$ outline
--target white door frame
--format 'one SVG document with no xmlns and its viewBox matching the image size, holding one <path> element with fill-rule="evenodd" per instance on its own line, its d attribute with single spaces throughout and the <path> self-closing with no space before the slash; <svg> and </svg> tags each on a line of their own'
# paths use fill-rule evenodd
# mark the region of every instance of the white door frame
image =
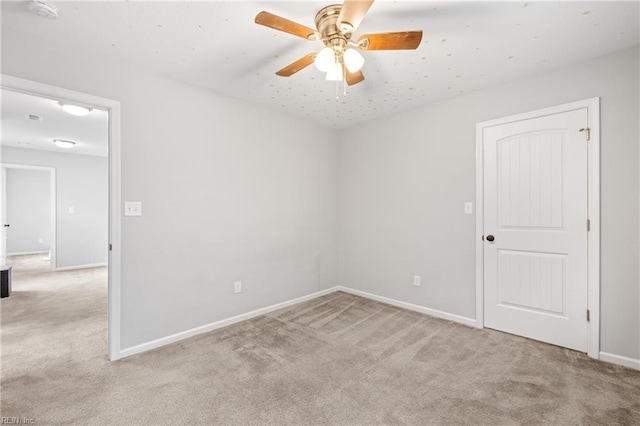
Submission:
<svg viewBox="0 0 640 426">
<path fill-rule="evenodd" d="M 588 271 L 587 275 L 588 297 L 588 307 L 591 316 L 588 325 L 588 356 L 599 359 L 600 337 L 600 111 L 600 99 L 598 97 L 483 122 L 476 123 L 476 279 L 476 326 L 483 329 L 484 323 L 484 245 L 482 240 L 484 219 L 483 166 L 483 136 L 485 128 L 586 108 L 590 133 L 590 138 L 588 145 L 588 217 L 590 221 L 590 231 L 588 235 L 588 248 L 587 253 Z"/>
<path fill-rule="evenodd" d="M 7 175 L 6 172 L 6 168 L 0 166 L 0 189 L 2 193 L 0 199 L 0 217 L 2 221 L 0 224 L 3 227 L 0 230 L 0 239 L 1 237 L 0 246 L 0 262 L 1 262 L 0 266 L 6 266 L 7 235 L 7 231 L 5 227 L 7 223 L 6 193 L 6 187 L 7 189 L 6 180 Z"/>
<path fill-rule="evenodd" d="M 17 169 L 26 170 L 45 171 L 49 173 L 50 191 L 50 229 L 51 233 L 50 238 L 50 270 L 55 271 L 57 266 L 56 254 L 57 244 L 57 235 L 56 231 L 57 219 L 56 202 L 57 198 L 56 193 L 56 169 L 53 167 L 49 167 L 29 165 L 9 163 L 0 163 L 0 167 L 3 167 L 7 169 Z M 3 203 L 6 203 L 6 192 L 2 196 Z"/>
<path fill-rule="evenodd" d="M 120 330 L 121 318 L 121 217 L 120 213 L 121 197 L 121 151 L 120 128 L 120 102 L 105 98 L 24 79 L 0 73 L 0 87 L 9 90 L 83 105 L 92 106 L 107 110 L 109 119 L 108 127 L 109 131 L 109 219 L 108 242 L 110 246 L 108 265 L 108 356 L 111 361 L 121 358 Z"/>
</svg>

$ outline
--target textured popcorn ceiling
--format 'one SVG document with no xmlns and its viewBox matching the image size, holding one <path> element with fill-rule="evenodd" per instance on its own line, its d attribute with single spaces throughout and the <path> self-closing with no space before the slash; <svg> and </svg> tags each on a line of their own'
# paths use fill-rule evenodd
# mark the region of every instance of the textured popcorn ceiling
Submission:
<svg viewBox="0 0 640 426">
<path fill-rule="evenodd" d="M 418 50 L 393 52 L 365 52 L 364 82 L 350 88 L 346 97 L 335 97 L 341 91 L 312 65 L 289 78 L 277 77 L 274 72 L 310 52 L 319 50 L 322 45 L 257 25 L 252 21 L 258 12 L 265 10 L 313 28 L 315 12 L 332 2 L 303 1 L 277 2 L 56 2 L 61 16 L 55 21 L 45 20 L 30 12 L 25 2 L 2 2 L 2 28 L 37 34 L 49 40 L 131 61 L 174 78 L 230 96 L 305 118 L 335 128 L 342 128 L 524 76 L 638 45 L 639 2 L 462 2 L 386 1 L 377 0 L 355 34 L 423 29 L 423 40 Z"/>
</svg>

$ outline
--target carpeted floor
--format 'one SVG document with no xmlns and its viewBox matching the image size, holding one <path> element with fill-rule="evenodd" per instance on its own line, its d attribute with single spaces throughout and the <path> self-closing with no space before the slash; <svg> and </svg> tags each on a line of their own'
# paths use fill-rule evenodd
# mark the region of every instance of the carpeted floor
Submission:
<svg viewBox="0 0 640 426">
<path fill-rule="evenodd" d="M 2 415 L 33 418 L 39 424 L 488 424 L 640 424 L 640 372 L 594 361 L 579 353 L 490 330 L 479 330 L 339 292 L 113 363 L 106 360 L 106 272 L 104 268 L 52 273 L 43 269 L 27 272 L 14 271 L 14 294 L 2 302 Z"/>
</svg>

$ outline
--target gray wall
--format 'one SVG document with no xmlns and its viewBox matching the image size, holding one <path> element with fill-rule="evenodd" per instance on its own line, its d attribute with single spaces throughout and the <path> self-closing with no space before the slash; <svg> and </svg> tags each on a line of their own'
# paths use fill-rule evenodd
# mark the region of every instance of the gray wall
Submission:
<svg viewBox="0 0 640 426">
<path fill-rule="evenodd" d="M 56 171 L 56 260 L 58 268 L 81 266 L 107 263 L 108 215 L 108 159 L 100 157 L 4 147 L 0 147 L 1 161 L 8 163 L 54 167 Z M 74 207 L 74 213 L 69 213 L 69 207 Z M 8 241 L 13 239 L 11 234 Z"/>
<path fill-rule="evenodd" d="M 596 96 L 602 96 L 602 351 L 637 358 L 639 353 L 638 282 L 638 53 L 631 51 L 473 93 L 338 133 L 289 116 L 217 95 L 111 58 L 97 57 L 80 49 L 54 45 L 25 33 L 2 32 L 2 61 L 4 73 L 119 100 L 122 105 L 122 200 L 142 200 L 144 217 L 122 219 L 122 343 L 124 348 L 339 284 L 465 316 L 474 317 L 474 216 L 462 215 L 462 203 L 475 198 L 475 122 Z M 417 273 L 425 279 L 421 288 L 411 287 L 411 277 Z M 243 279 L 243 294 L 233 295 L 233 281 Z M 337 271 L 337 252 L 340 256 L 340 280 Z"/>
<path fill-rule="evenodd" d="M 638 264 L 639 220 L 639 89 L 638 49 L 633 49 L 554 71 L 475 92 L 348 130 L 340 134 L 339 275 L 341 284 L 368 292 L 475 319 L 475 216 L 463 214 L 463 201 L 475 201 L 475 123 L 487 120 L 593 97 L 601 98 L 601 351 L 640 359 L 640 302 Z M 413 287 L 413 274 L 422 275 L 422 287 Z"/>
<path fill-rule="evenodd" d="M 6 180 L 7 222 L 11 225 L 7 232 L 7 253 L 12 254 L 48 251 L 50 246 L 51 230 L 50 172 L 46 171 L 6 168 Z"/>
<path fill-rule="evenodd" d="M 93 53 L 57 45 L 22 32 L 18 34 L 2 29 L 2 69 L 4 73 L 121 101 L 122 112 L 122 199 L 142 202 L 143 217 L 124 217 L 122 224 L 122 347 L 126 348 L 232 316 L 308 294 L 337 284 L 337 149 L 335 132 L 286 115 L 215 94 L 124 63 L 116 58 L 95 57 Z M 243 280 L 243 293 L 234 294 L 232 283 L 237 280 Z"/>
</svg>

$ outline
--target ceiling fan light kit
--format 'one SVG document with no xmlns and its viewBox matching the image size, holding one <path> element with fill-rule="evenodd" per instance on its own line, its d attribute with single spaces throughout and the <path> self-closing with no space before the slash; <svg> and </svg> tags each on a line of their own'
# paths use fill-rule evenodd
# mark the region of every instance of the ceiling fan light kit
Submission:
<svg viewBox="0 0 640 426">
<path fill-rule="evenodd" d="M 416 49 L 420 44 L 422 36 L 422 31 L 415 31 L 369 34 L 361 35 L 355 43 L 351 38 L 373 3 L 373 0 L 345 0 L 342 5 L 331 5 L 323 8 L 315 15 L 315 22 L 317 31 L 310 28 L 265 11 L 260 12 L 254 19 L 257 24 L 281 31 L 309 40 L 320 40 L 326 46 L 317 53 L 311 53 L 276 72 L 278 76 L 288 77 L 314 63 L 318 70 L 325 73 L 328 81 L 343 82 L 347 85 L 354 85 L 364 80 L 364 76 L 361 70 L 364 64 L 365 60 L 360 51 Z"/>
<path fill-rule="evenodd" d="M 364 58 L 357 50 L 352 48 L 349 48 L 344 51 L 343 57 L 344 63 L 349 72 L 356 72 L 360 70 L 364 64 Z"/>
<path fill-rule="evenodd" d="M 331 67 L 335 62 L 335 54 L 332 48 L 328 47 L 325 47 L 317 54 L 314 60 L 314 63 L 318 70 L 322 72 L 328 72 Z"/>
<path fill-rule="evenodd" d="M 341 64 L 336 62 L 329 69 L 326 74 L 326 79 L 327 81 L 331 81 L 340 82 L 344 80 L 344 76 L 343 67 Z"/>
</svg>

